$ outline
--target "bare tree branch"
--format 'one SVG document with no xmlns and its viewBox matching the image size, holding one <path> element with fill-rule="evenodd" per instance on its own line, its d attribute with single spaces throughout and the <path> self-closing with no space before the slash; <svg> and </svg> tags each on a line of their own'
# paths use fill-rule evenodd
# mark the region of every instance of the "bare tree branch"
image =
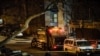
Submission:
<svg viewBox="0 0 100 56">
<path fill-rule="evenodd" d="M 29 26 L 29 24 L 31 20 L 44 14 L 46 13 L 44 12 L 40 13 L 39 13 L 35 15 L 31 16 L 26 20 L 24 25 L 21 30 L 15 32 L 11 37 L 7 37 L 7 38 L 0 42 L 0 47 L 7 43 L 8 42 L 13 38 L 15 37 L 20 33 L 26 30 Z"/>
</svg>

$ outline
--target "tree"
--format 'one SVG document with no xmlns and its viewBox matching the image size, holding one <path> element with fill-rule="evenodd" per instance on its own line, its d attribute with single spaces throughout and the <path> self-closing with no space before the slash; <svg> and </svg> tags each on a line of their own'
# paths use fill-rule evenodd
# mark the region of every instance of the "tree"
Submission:
<svg viewBox="0 0 100 56">
<path fill-rule="evenodd" d="M 25 23 L 22 28 L 14 33 L 11 37 L 7 37 L 7 38 L 0 42 L 0 47 L 7 43 L 8 42 L 13 38 L 15 37 L 20 33 L 26 30 L 29 26 L 29 24 L 31 20 L 44 14 L 45 14 L 45 10 L 44 12 L 39 13 L 35 15 L 30 16 L 25 22 Z"/>
<path fill-rule="evenodd" d="M 57 10 L 58 8 L 53 7 L 54 5 L 57 5 L 58 1 L 53 1 L 49 4 L 48 5 L 43 12 L 31 16 L 25 21 L 25 23 L 23 26 L 20 30 L 17 30 L 12 36 L 9 37 L 9 36 L 7 38 L 0 42 L 0 48 L 2 46 L 11 40 L 12 38 L 15 38 L 18 34 L 24 31 L 29 27 L 29 24 L 32 19 L 36 18 L 36 17 L 38 17 L 42 15 L 45 14 L 46 11 L 54 11 L 57 12 Z M 53 6 L 52 6 L 53 5 Z"/>
</svg>

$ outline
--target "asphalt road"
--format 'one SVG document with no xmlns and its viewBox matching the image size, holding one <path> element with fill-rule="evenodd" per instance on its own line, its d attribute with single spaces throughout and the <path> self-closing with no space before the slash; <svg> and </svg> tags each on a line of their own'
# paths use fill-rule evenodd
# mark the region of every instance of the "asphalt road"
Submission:
<svg viewBox="0 0 100 56">
<path fill-rule="evenodd" d="M 31 40 L 25 39 L 14 39 L 12 40 L 5 45 L 6 47 L 7 48 L 8 48 L 12 50 L 20 51 L 28 53 L 33 55 L 34 56 L 100 56 L 100 51 L 99 53 L 95 52 L 97 53 L 81 53 L 76 55 L 70 54 L 66 52 L 60 51 L 44 51 L 38 48 L 32 48 L 31 45 Z"/>
<path fill-rule="evenodd" d="M 14 44 L 7 44 L 6 47 L 9 48 L 13 50 L 21 50 L 22 52 L 26 52 L 32 54 L 34 56 L 100 56 L 100 53 L 81 53 L 76 55 L 70 54 L 66 52 L 60 51 L 44 51 L 38 48 L 32 48 L 30 44 L 31 43 L 18 43 Z"/>
</svg>

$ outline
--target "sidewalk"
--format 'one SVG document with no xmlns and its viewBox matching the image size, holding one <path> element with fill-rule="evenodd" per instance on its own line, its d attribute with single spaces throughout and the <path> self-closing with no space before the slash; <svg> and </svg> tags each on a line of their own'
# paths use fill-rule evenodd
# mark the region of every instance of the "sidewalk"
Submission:
<svg viewBox="0 0 100 56">
<path fill-rule="evenodd" d="M 18 44 L 23 43 L 31 43 L 32 40 L 31 39 L 19 38 L 15 38 L 11 40 L 6 44 L 11 44 L 20 43 Z M 6 37 L 2 36 L 0 36 L 0 42 L 4 40 Z"/>
</svg>

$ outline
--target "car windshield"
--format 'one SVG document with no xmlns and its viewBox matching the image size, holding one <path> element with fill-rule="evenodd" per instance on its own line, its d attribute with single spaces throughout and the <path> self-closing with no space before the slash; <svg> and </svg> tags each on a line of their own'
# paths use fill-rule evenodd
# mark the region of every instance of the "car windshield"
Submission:
<svg viewBox="0 0 100 56">
<path fill-rule="evenodd" d="M 79 46 L 90 46 L 92 44 L 88 41 L 78 41 L 77 44 Z"/>
<path fill-rule="evenodd" d="M 70 43 L 68 44 L 73 44 L 73 40 L 65 40 L 65 42 L 63 43 L 67 44 Z"/>
</svg>

